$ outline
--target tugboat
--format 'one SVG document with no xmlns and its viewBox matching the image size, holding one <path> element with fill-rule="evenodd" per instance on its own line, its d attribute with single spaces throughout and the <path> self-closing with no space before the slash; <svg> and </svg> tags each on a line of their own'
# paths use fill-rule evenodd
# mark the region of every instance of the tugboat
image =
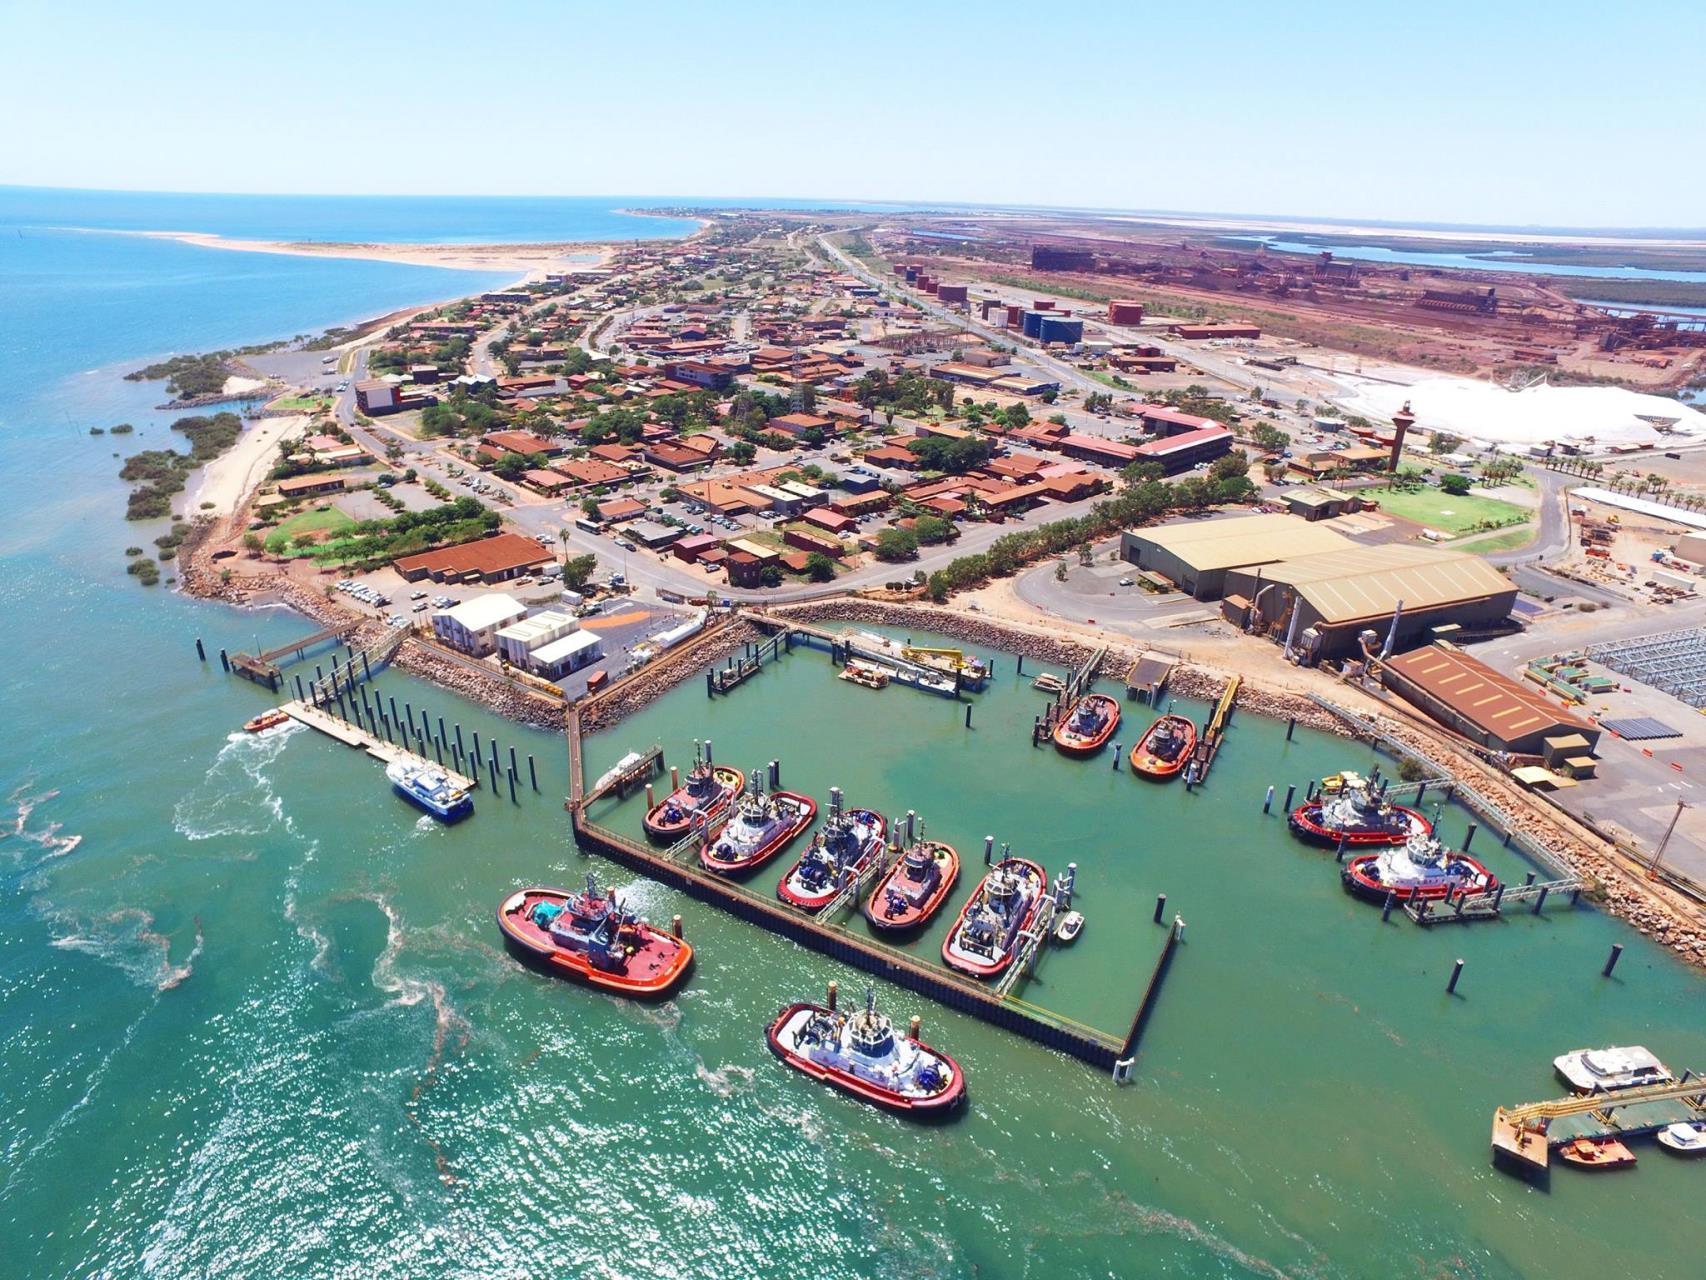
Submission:
<svg viewBox="0 0 1706 1280">
<path fill-rule="evenodd" d="M 874 690 L 880 690 L 887 687 L 891 679 L 891 672 L 881 665 L 852 658 L 838 675 L 840 679 Z"/>
<path fill-rule="evenodd" d="M 765 792 L 760 772 L 754 770 L 749 776 L 749 786 L 734 803 L 731 816 L 715 839 L 702 842 L 699 861 L 705 869 L 726 874 L 746 874 L 758 868 L 778 854 L 812 823 L 817 813 L 817 803 L 808 796 L 787 791 Z"/>
<path fill-rule="evenodd" d="M 1629 1168 L 1636 1164 L 1636 1156 L 1620 1141 L 1613 1138 L 1578 1138 L 1559 1147 L 1559 1155 L 1566 1162 L 1580 1168 L 1603 1170 Z"/>
<path fill-rule="evenodd" d="M 1644 1046 L 1621 1046 L 1599 1049 L 1580 1049 L 1567 1052 L 1554 1059 L 1554 1070 L 1575 1093 L 1588 1094 L 1610 1090 L 1669 1083 L 1674 1077 L 1668 1067 Z"/>
<path fill-rule="evenodd" d="M 947 844 L 923 839 L 920 831 L 920 838 L 910 845 L 878 884 L 863 905 L 863 913 L 873 928 L 885 932 L 899 932 L 921 927 L 944 905 L 961 869 L 958 852 Z"/>
<path fill-rule="evenodd" d="M 1404 845 L 1415 831 L 1430 836 L 1433 825 L 1418 811 L 1384 801 L 1383 794 L 1356 773 L 1347 772 L 1325 779 L 1319 796 L 1297 807 L 1287 818 L 1291 831 L 1305 840 L 1331 847 L 1343 840 L 1347 847 Z"/>
<path fill-rule="evenodd" d="M 1192 755 L 1197 741 L 1197 726 L 1187 717 L 1168 712 L 1156 720 L 1133 749 L 1129 758 L 1133 773 L 1159 780 L 1167 780 L 1178 774 Z"/>
<path fill-rule="evenodd" d="M 1118 727 L 1121 715 L 1118 702 L 1108 695 L 1091 693 L 1075 702 L 1070 714 L 1054 729 L 1053 738 L 1056 747 L 1064 754 L 1075 757 L 1086 757 L 1099 751 Z"/>
<path fill-rule="evenodd" d="M 979 978 L 996 977 L 1011 964 L 1021 933 L 1035 921 L 1047 888 L 1047 875 L 1039 864 L 1019 857 L 1005 857 L 994 865 L 971 896 L 942 947 L 943 959 L 952 968 Z"/>
<path fill-rule="evenodd" d="M 572 977 L 600 989 L 637 997 L 663 997 L 688 974 L 694 951 L 683 939 L 658 929 L 621 908 L 613 889 L 601 894 L 593 874 L 589 872 L 584 893 L 546 888 L 526 888 L 509 896 L 496 914 L 507 947 L 521 959 L 555 975 Z"/>
<path fill-rule="evenodd" d="M 457 822 L 473 812 L 473 800 L 468 791 L 453 784 L 444 769 L 431 764 L 397 760 L 387 765 L 386 775 L 400 795 L 439 821 L 447 824 Z"/>
<path fill-rule="evenodd" d="M 1463 852 L 1450 850 L 1430 835 L 1417 830 L 1400 848 L 1389 848 L 1376 853 L 1361 854 L 1349 859 L 1341 870 L 1341 882 L 1350 893 L 1371 901 L 1382 902 L 1390 892 L 1398 902 L 1447 899 L 1456 895 L 1491 893 L 1499 887 L 1497 877 L 1478 861 Z"/>
<path fill-rule="evenodd" d="M 291 718 L 287 713 L 280 709 L 274 708 L 258 715 L 246 721 L 243 727 L 248 733 L 259 733 L 269 729 L 289 722 Z"/>
<path fill-rule="evenodd" d="M 882 815 L 867 809 L 843 809 L 841 789 L 831 787 L 829 816 L 809 847 L 778 884 L 777 895 L 783 901 L 811 912 L 821 910 L 850 882 L 857 878 L 883 854 L 886 823 Z"/>
<path fill-rule="evenodd" d="M 909 1035 L 897 1035 L 889 1019 L 875 1010 L 874 991 L 868 989 L 864 1008 L 849 1016 L 836 1013 L 833 983 L 828 1007 L 802 1002 L 783 1008 L 766 1033 L 770 1048 L 784 1063 L 851 1096 L 893 1112 L 922 1119 L 946 1118 L 958 1110 L 966 1099 L 965 1074 L 953 1059 L 918 1040 L 916 1019 Z"/>
<path fill-rule="evenodd" d="M 695 741 L 694 763 L 683 784 L 645 814 L 643 823 L 647 836 L 657 841 L 671 843 L 685 835 L 704 817 L 708 828 L 724 815 L 745 788 L 745 777 L 738 769 L 714 764 L 711 755 L 711 744 L 707 741 L 702 747 Z"/>
<path fill-rule="evenodd" d="M 1689 1157 L 1706 1156 L 1706 1120 L 1671 1124 L 1658 1131 L 1656 1137 L 1657 1143 L 1676 1154 Z"/>
</svg>

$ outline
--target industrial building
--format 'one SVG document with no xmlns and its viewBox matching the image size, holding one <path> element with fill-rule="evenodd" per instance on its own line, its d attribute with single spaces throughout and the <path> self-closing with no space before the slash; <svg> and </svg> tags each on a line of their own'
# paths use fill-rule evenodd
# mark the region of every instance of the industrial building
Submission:
<svg viewBox="0 0 1706 1280">
<path fill-rule="evenodd" d="M 1121 540 L 1121 558 L 1171 581 L 1200 600 L 1211 600 L 1221 596 L 1228 571 L 1243 566 L 1268 564 L 1287 558 L 1355 548 L 1356 544 L 1333 530 L 1278 513 L 1191 521 L 1125 532 Z"/>
<path fill-rule="evenodd" d="M 1418 545 L 1351 546 L 1230 569 L 1224 576 L 1225 616 L 1245 629 L 1281 640 L 1305 663 L 1358 655 L 1363 632 L 1374 631 L 1379 647 L 1403 649 L 1421 639 L 1436 638 L 1439 628 L 1483 630 L 1506 622 L 1518 589 L 1477 555 Z M 1339 537 L 1321 525 L 1301 522 L 1303 528 Z"/>
<path fill-rule="evenodd" d="M 483 656 L 495 651 L 497 632 L 524 617 L 527 609 L 508 594 L 495 593 L 476 597 L 434 614 L 432 622 L 436 637 L 448 646 L 475 656 Z"/>
<path fill-rule="evenodd" d="M 1492 750 L 1551 758 L 1565 751 L 1580 753 L 1560 761 L 1577 769 L 1596 744 L 1601 730 L 1565 712 L 1539 691 L 1497 671 L 1448 643 L 1439 643 L 1392 658 L 1381 665 L 1384 685 L 1453 731 Z"/>
<path fill-rule="evenodd" d="M 1125 325 L 1138 325 L 1143 321 L 1144 305 L 1141 301 L 1129 300 L 1111 300 L 1108 305 L 1108 320 L 1110 324 Z"/>
<path fill-rule="evenodd" d="M 553 610 L 546 610 L 511 623 L 499 629 L 495 636 L 496 646 L 500 655 L 513 666 L 527 668 L 532 653 L 542 646 L 578 629 L 578 623 L 573 616 Z"/>
<path fill-rule="evenodd" d="M 405 581 L 413 582 L 428 577 L 439 582 L 463 582 L 477 580 L 492 583 L 514 578 L 553 561 L 554 555 L 535 540 L 511 533 L 499 533 L 489 537 L 436 550 L 397 558 L 392 565 Z"/>
<path fill-rule="evenodd" d="M 1135 448 L 1133 461 L 1159 463 L 1166 474 L 1175 474 L 1187 470 L 1231 452 L 1234 437 L 1231 429 L 1218 425 L 1212 425 L 1172 436 L 1147 442 Z"/>
<path fill-rule="evenodd" d="M 603 656 L 601 645 L 602 637 L 590 631 L 574 630 L 531 651 L 530 664 L 537 673 L 551 679 L 555 679 L 587 665 Z"/>
</svg>

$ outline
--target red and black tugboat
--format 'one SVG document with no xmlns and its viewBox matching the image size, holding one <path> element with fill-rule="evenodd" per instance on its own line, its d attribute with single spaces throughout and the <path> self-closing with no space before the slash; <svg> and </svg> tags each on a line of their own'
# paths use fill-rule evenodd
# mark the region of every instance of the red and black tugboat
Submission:
<svg viewBox="0 0 1706 1280">
<path fill-rule="evenodd" d="M 1053 733 L 1053 740 L 1058 750 L 1069 756 L 1084 757 L 1094 754 L 1104 746 L 1118 726 L 1121 716 L 1118 702 L 1108 695 L 1092 693 L 1084 696 L 1075 703 L 1067 717 L 1058 724 Z"/>
<path fill-rule="evenodd" d="M 829 817 L 808 848 L 781 880 L 776 891 L 780 900 L 814 913 L 830 903 L 845 885 L 855 880 L 883 854 L 886 823 L 882 815 L 867 809 L 843 809 L 841 789 L 831 787 Z"/>
<path fill-rule="evenodd" d="M 868 990 L 864 1008 L 848 1016 L 835 1011 L 833 983 L 828 1007 L 802 1002 L 785 1007 L 767 1030 L 769 1048 L 788 1066 L 854 1097 L 893 1112 L 921 1119 L 948 1118 L 965 1103 L 965 1075 L 954 1059 L 927 1046 L 917 1038 L 917 1022 L 906 1036 L 896 1033 L 889 1019 L 874 1009 L 874 991 Z"/>
<path fill-rule="evenodd" d="M 959 875 L 960 859 L 956 849 L 941 842 L 925 840 L 920 829 L 919 838 L 908 845 L 894 865 L 878 882 L 861 909 L 872 927 L 883 932 L 900 932 L 917 928 L 927 923 L 944 904 Z"/>
<path fill-rule="evenodd" d="M 522 959 L 555 975 L 571 977 L 600 989 L 637 997 L 663 997 L 687 975 L 694 955 L 687 941 L 657 928 L 621 908 L 613 889 L 601 894 L 590 872 L 584 893 L 548 888 L 527 888 L 510 895 L 496 914 L 507 947 Z"/>
<path fill-rule="evenodd" d="M 1024 931 L 1034 923 L 1047 890 L 1047 874 L 1039 864 L 1019 857 L 1004 857 L 991 868 L 966 904 L 941 949 L 947 966 L 979 978 L 996 977 L 1011 964 Z"/>
<path fill-rule="evenodd" d="M 696 740 L 694 750 L 694 763 L 682 785 L 674 789 L 666 799 L 649 809 L 642 822 L 647 836 L 659 842 L 673 843 L 689 833 L 704 819 L 707 826 L 715 825 L 745 789 L 745 779 L 741 771 L 727 766 L 714 764 L 709 740 L 701 746 Z"/>
<path fill-rule="evenodd" d="M 1425 831 L 1417 831 L 1401 846 L 1351 857 L 1341 869 L 1341 881 L 1346 890 L 1357 896 L 1375 902 L 1384 902 L 1389 892 L 1397 902 L 1432 900 L 1495 892 L 1499 880 L 1482 863 L 1463 852 L 1451 850 Z"/>
<path fill-rule="evenodd" d="M 754 770 L 749 777 L 747 788 L 734 803 L 729 819 L 714 838 L 709 837 L 700 845 L 700 863 L 705 869 L 725 874 L 744 875 L 756 870 L 778 854 L 812 823 L 817 813 L 817 803 L 809 796 L 782 790 L 766 792 L 759 772 Z"/>
<path fill-rule="evenodd" d="M 1179 773 L 1192 756 L 1197 740 L 1196 724 L 1187 717 L 1169 712 L 1157 718 L 1130 753 L 1129 762 L 1134 773 L 1157 780 L 1168 780 Z"/>
<path fill-rule="evenodd" d="M 1317 796 L 1296 808 L 1287 819 L 1293 834 L 1315 843 L 1335 847 L 1342 841 L 1348 847 L 1404 845 L 1415 831 L 1430 836 L 1433 824 L 1418 811 L 1391 803 L 1384 799 L 1384 782 L 1378 790 L 1362 776 L 1348 771 L 1325 779 Z"/>
</svg>

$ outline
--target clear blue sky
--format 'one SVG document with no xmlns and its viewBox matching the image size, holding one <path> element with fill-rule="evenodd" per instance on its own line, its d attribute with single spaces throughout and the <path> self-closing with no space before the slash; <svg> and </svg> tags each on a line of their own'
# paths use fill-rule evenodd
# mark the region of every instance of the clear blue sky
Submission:
<svg viewBox="0 0 1706 1280">
<path fill-rule="evenodd" d="M 1706 3 L 1577 4 L 1437 3 L 1006 3 L 739 3 L 422 3 L 160 4 L 1 0 L 0 183 L 189 191 L 767 196 L 981 202 L 1579 226 L 1705 225 Z"/>
</svg>

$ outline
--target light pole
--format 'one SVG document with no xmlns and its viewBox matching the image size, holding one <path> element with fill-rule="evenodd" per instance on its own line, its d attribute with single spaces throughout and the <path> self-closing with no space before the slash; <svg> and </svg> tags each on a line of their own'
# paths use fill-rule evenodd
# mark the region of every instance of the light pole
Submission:
<svg viewBox="0 0 1706 1280">
<path fill-rule="evenodd" d="M 1656 878 L 1658 868 L 1666 848 L 1679 821 L 1682 811 L 1688 807 L 1686 800 L 1678 799 L 1677 807 L 1664 836 L 1661 840 L 1646 870 L 1649 879 Z"/>
</svg>

